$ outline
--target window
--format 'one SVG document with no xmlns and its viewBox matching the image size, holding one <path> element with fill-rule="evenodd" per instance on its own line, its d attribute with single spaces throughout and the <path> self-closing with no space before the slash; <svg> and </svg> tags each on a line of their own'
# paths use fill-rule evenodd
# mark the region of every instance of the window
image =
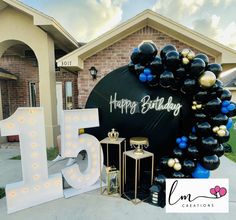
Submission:
<svg viewBox="0 0 236 220">
<path fill-rule="evenodd" d="M 32 82 L 29 83 L 29 88 L 30 102 L 30 107 L 36 107 L 36 84 Z"/>
<path fill-rule="evenodd" d="M 72 82 L 69 82 L 69 81 L 65 83 L 66 98 L 66 109 L 71 109 L 73 108 L 72 95 Z"/>
</svg>

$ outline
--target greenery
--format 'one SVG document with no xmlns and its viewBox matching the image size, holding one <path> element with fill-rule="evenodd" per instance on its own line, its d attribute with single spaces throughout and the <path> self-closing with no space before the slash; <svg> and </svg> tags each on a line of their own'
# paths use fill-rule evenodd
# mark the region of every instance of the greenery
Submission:
<svg viewBox="0 0 236 220">
<path fill-rule="evenodd" d="M 0 188 L 0 199 L 4 197 L 5 197 L 5 189 L 4 188 Z"/>
<path fill-rule="evenodd" d="M 21 160 L 21 156 L 20 155 L 16 155 L 18 156 L 15 156 L 9 159 L 14 160 Z"/>
<path fill-rule="evenodd" d="M 47 151 L 47 160 L 51 161 L 52 160 L 58 155 L 58 148 L 54 147 L 56 148 L 48 148 Z M 15 156 L 9 159 L 13 160 L 21 160 L 21 156 L 19 155 L 17 156 Z"/>
<path fill-rule="evenodd" d="M 54 158 L 58 155 L 59 151 L 58 153 L 58 148 L 56 147 L 52 148 L 48 148 L 47 151 L 47 160 L 52 161 L 50 160 L 56 159 Z"/>
<path fill-rule="evenodd" d="M 236 162 L 236 130 L 232 128 L 230 132 L 230 139 L 228 143 L 232 148 L 232 152 L 230 153 L 225 153 L 225 156 L 229 158 L 231 160 L 235 162 Z M 236 118 L 235 119 L 234 117 L 233 122 L 236 123 Z"/>
</svg>

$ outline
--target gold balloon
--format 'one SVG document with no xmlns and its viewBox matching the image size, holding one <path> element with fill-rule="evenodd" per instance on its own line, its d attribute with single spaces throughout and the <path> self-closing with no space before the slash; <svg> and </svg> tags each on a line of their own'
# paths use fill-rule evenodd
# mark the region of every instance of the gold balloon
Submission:
<svg viewBox="0 0 236 220">
<path fill-rule="evenodd" d="M 179 163 L 179 160 L 176 158 L 174 159 L 176 163 Z"/>
<path fill-rule="evenodd" d="M 214 73 L 210 71 L 205 71 L 199 79 L 199 83 L 202 88 L 208 88 L 212 87 L 215 83 L 216 81 L 216 77 Z"/>
<path fill-rule="evenodd" d="M 192 110 L 196 110 L 197 109 L 195 105 L 193 105 L 192 108 Z"/>
<path fill-rule="evenodd" d="M 195 101 L 193 101 L 193 105 L 197 105 L 197 102 Z"/>
<path fill-rule="evenodd" d="M 202 108 L 202 104 L 197 104 L 196 107 L 197 109 L 201 109 Z"/>
<path fill-rule="evenodd" d="M 167 163 L 169 167 L 173 167 L 175 163 L 175 160 L 172 158 L 170 158 Z"/>
<path fill-rule="evenodd" d="M 195 53 L 192 51 L 191 51 L 187 54 L 187 58 L 190 60 L 193 60 L 195 56 Z"/>
<path fill-rule="evenodd" d="M 213 132 L 216 133 L 219 131 L 219 127 L 217 126 L 216 125 L 213 129 Z"/>
<path fill-rule="evenodd" d="M 186 65 L 190 62 L 188 58 L 184 57 L 182 60 L 182 62 L 185 66 Z"/>
<path fill-rule="evenodd" d="M 227 129 L 225 125 L 221 125 L 219 128 L 222 130 L 225 130 L 226 132 L 226 128 Z"/>
<path fill-rule="evenodd" d="M 183 56 L 184 57 L 186 57 L 190 51 L 189 49 L 183 49 L 181 53 Z"/>
<path fill-rule="evenodd" d="M 216 133 L 221 137 L 222 137 L 226 135 L 226 131 L 224 130 L 220 130 Z"/>
<path fill-rule="evenodd" d="M 182 167 L 180 163 L 175 163 L 173 168 L 175 168 L 173 169 L 177 171 L 181 170 Z"/>
</svg>

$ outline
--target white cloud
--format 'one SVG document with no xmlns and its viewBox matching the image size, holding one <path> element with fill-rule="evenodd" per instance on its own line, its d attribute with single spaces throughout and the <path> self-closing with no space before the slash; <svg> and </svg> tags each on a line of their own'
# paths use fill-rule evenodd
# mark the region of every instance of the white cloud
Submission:
<svg viewBox="0 0 236 220">
<path fill-rule="evenodd" d="M 124 10 L 124 16 L 131 13 L 135 14 L 136 9 L 142 7 L 145 1 L 137 1 L 137 5 L 134 4 L 135 0 L 130 1 L 128 0 L 52 0 L 20 0 L 36 8 L 53 17 L 57 20 L 79 41 L 87 42 L 92 39 L 111 29 L 122 21 L 122 15 Z M 224 44 L 236 49 L 236 31 L 235 16 L 236 0 L 156 0 L 156 2 L 151 9 L 177 22 L 195 30 L 209 37 L 219 41 Z M 124 8 L 124 2 L 126 2 L 125 6 Z M 144 6 L 143 9 L 148 6 Z"/>
<path fill-rule="evenodd" d="M 162 14 L 163 15 L 171 17 L 178 20 L 185 16 L 189 16 L 194 14 L 198 12 L 198 11 L 202 6 L 204 4 L 204 0 L 197 0 L 199 1 L 193 0 L 158 0 L 152 8 L 152 10 L 153 10 Z"/>
<path fill-rule="evenodd" d="M 218 27 L 220 19 L 220 17 L 215 15 L 212 15 L 211 17 L 203 19 L 197 19 L 193 21 L 193 29 L 209 37 L 215 37 L 219 35 L 219 31 L 220 31 Z"/>
<path fill-rule="evenodd" d="M 102 0 L 98 1 L 94 0 L 88 0 L 86 1 L 82 1 L 78 4 L 72 4 L 68 10 L 71 16 L 61 14 L 63 10 L 58 10 L 59 13 L 57 15 L 58 19 L 60 19 L 64 26 L 69 28 L 71 32 L 78 40 L 86 42 L 98 36 L 107 31 L 116 25 L 121 21 L 122 17 L 122 8 L 121 8 L 123 1 Z"/>
<path fill-rule="evenodd" d="M 231 20 L 234 20 L 235 14 L 236 2 L 232 0 L 175 0 L 158 0 L 155 4 L 152 9 L 157 12 L 161 14 L 170 18 L 175 21 L 199 32 L 230 47 L 236 49 L 236 23 Z"/>
<path fill-rule="evenodd" d="M 217 40 L 227 45 L 232 48 L 236 49 L 236 24 L 235 22 L 231 22 L 226 28 L 221 30 L 219 34 L 217 36 Z"/>
<path fill-rule="evenodd" d="M 43 12 L 55 18 L 67 30 L 79 41 L 87 42 L 92 39 L 96 37 L 109 30 L 116 25 L 122 20 L 122 4 L 127 0 L 70 0 L 69 2 L 64 0 L 51 1 L 45 0 L 37 1 L 39 0 L 31 0 L 30 5 L 39 4 L 38 8 L 43 10 Z M 28 0 L 21 0 L 27 3 Z"/>
</svg>

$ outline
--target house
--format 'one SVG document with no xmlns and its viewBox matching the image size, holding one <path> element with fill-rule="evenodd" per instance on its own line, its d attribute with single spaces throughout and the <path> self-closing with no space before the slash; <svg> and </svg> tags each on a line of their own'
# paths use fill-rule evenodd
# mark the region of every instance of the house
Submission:
<svg viewBox="0 0 236 220">
<path fill-rule="evenodd" d="M 226 88 L 231 91 L 232 95 L 232 99 L 231 100 L 236 103 L 236 68 L 233 68 L 229 70 L 222 73 L 220 78 Z"/>
<path fill-rule="evenodd" d="M 144 40 L 151 40 L 156 43 L 159 49 L 163 47 L 166 44 L 174 44 L 179 51 L 185 48 L 190 48 L 196 53 L 202 52 L 208 55 L 211 62 L 221 63 L 225 71 L 236 67 L 236 51 L 221 44 L 186 27 L 156 13 L 150 10 L 146 10 L 102 35 L 79 48 L 71 52 L 57 60 L 58 66 L 71 71 L 78 71 L 79 107 L 84 107 L 86 103 L 88 96 L 95 85 L 107 74 L 112 70 L 120 66 L 128 64 L 132 50 Z M 98 76 L 96 81 L 92 79 L 89 74 L 89 70 L 93 65 L 98 71 Z"/>
<path fill-rule="evenodd" d="M 79 108 L 83 108 L 91 91 L 98 82 L 112 70 L 128 63 L 133 49 L 144 40 L 151 40 L 156 43 L 159 49 L 165 45 L 170 43 L 176 45 L 177 49 L 181 50 L 185 48 L 190 48 L 196 53 L 202 52 L 208 55 L 211 62 L 222 63 L 224 71 L 229 70 L 236 67 L 236 51 L 223 45 L 150 10 L 146 10 L 132 18 L 84 45 L 79 43 L 52 18 L 16 0 L 0 0 L 0 84 L 1 88 L 0 103 L 0 119 L 9 117 L 19 106 L 43 106 L 45 109 L 45 114 L 47 141 L 47 147 L 55 145 L 55 138 L 59 133 L 60 118 L 59 113 L 61 109 Z M 93 79 L 90 74 L 91 67 L 97 68 L 98 72 L 97 79 Z M 55 58 L 58 61 L 56 66 Z"/>
<path fill-rule="evenodd" d="M 18 107 L 35 106 L 43 106 L 45 110 L 45 117 L 47 146 L 50 147 L 55 145 L 56 136 L 59 134 L 59 126 L 60 122 L 56 112 L 63 108 L 78 108 L 77 104 L 78 100 L 77 95 L 78 91 L 77 86 L 77 73 L 71 72 L 64 69 L 55 69 L 55 60 L 81 46 L 60 24 L 52 18 L 15 0 L 0 0 L 0 80 L 0 119 L 4 119 L 10 116 Z"/>
</svg>

